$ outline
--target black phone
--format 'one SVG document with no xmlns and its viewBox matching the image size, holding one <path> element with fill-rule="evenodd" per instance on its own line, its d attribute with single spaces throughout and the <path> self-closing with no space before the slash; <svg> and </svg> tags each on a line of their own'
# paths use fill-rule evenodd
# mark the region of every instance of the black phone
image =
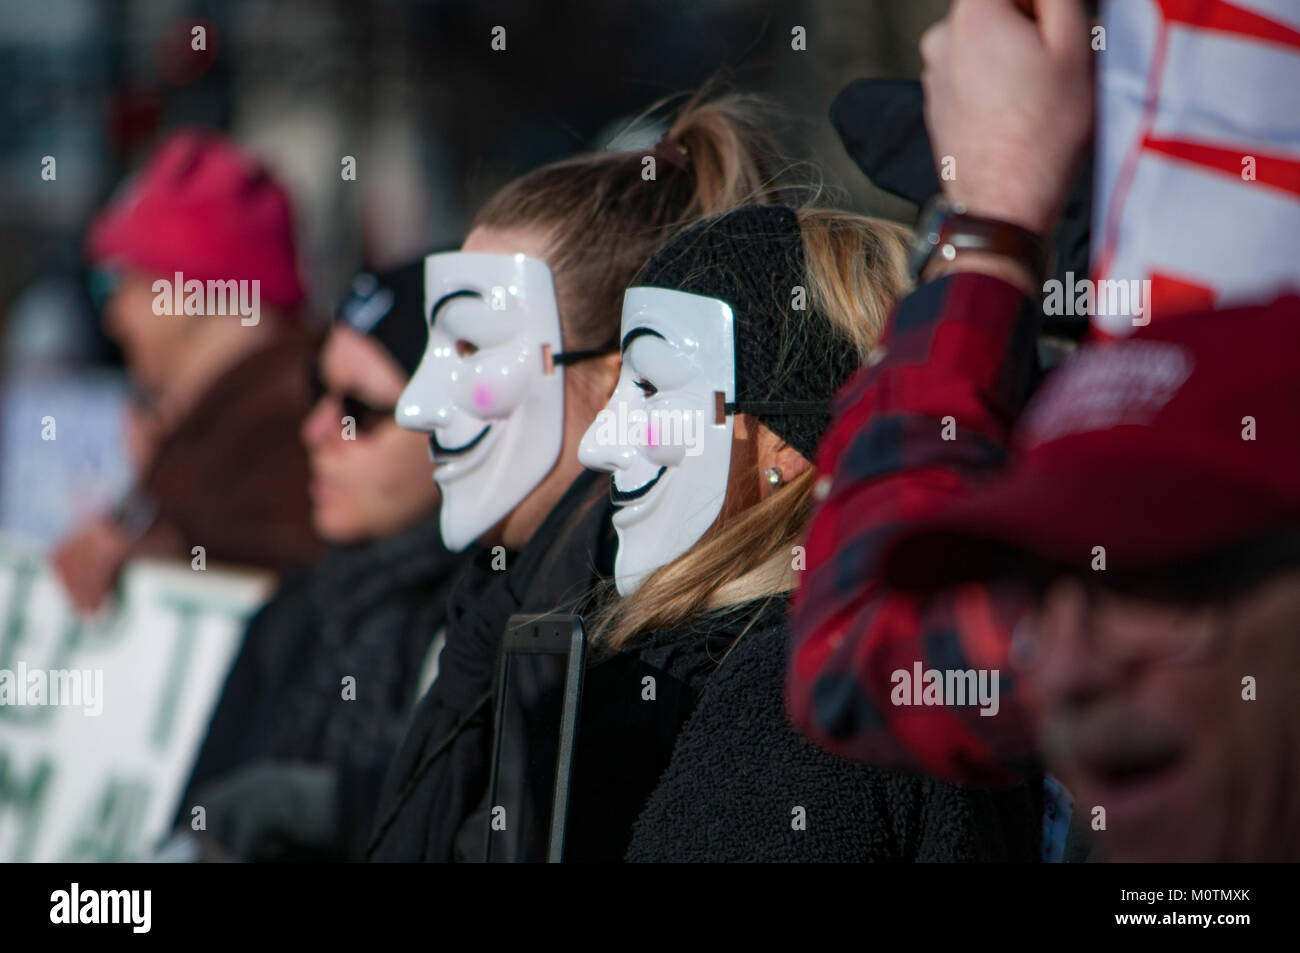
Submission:
<svg viewBox="0 0 1300 953">
<path fill-rule="evenodd" d="M 585 630 L 579 615 L 557 613 L 542 616 L 514 615 L 508 620 L 498 666 L 485 861 L 497 863 L 520 862 L 560 862 L 563 858 L 569 796 L 585 665 Z"/>
</svg>

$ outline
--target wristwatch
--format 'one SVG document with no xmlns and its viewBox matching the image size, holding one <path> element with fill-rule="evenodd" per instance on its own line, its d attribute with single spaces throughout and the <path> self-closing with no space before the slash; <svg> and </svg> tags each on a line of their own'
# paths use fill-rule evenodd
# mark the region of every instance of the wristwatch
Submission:
<svg viewBox="0 0 1300 953">
<path fill-rule="evenodd" d="M 1023 265 L 1040 280 L 1048 273 L 1052 248 L 1044 237 L 1018 225 L 1003 221 L 969 214 L 961 204 L 951 202 L 940 193 L 927 202 L 919 217 L 909 256 L 909 268 L 914 282 L 918 282 L 925 267 L 936 255 L 951 262 L 962 250 L 976 250 L 1008 257 Z"/>
</svg>

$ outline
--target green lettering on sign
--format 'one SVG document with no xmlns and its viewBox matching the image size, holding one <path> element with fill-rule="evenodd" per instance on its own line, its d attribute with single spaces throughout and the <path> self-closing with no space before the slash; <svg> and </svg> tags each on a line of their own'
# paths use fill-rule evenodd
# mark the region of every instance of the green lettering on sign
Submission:
<svg viewBox="0 0 1300 953">
<path fill-rule="evenodd" d="M 73 829 L 80 832 L 70 844 L 62 858 L 62 862 L 118 862 L 132 859 L 132 853 L 142 841 L 143 823 L 149 796 L 149 786 L 146 782 L 110 777 L 99 800 L 93 803 L 81 822 Z"/>
<path fill-rule="evenodd" d="M 11 855 L 12 862 L 25 862 L 30 859 L 45 804 L 45 798 L 53 772 L 53 765 L 47 758 L 36 763 L 25 783 L 12 771 L 8 754 L 0 750 L 0 819 L 11 814 L 18 818 L 18 836 Z"/>
</svg>

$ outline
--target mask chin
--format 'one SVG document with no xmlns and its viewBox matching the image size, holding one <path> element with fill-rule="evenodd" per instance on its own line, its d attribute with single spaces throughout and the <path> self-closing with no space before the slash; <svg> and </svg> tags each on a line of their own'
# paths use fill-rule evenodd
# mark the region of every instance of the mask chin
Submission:
<svg viewBox="0 0 1300 953">
<path fill-rule="evenodd" d="M 449 465 L 438 465 L 434 475 L 442 494 L 440 525 L 444 543 L 453 551 L 464 550 L 496 527 L 525 500 L 555 466 L 562 446 L 563 408 L 562 398 L 553 404 L 545 399 L 524 403 L 509 420 L 493 425 L 480 444 L 471 452 L 479 455 L 471 464 L 444 476 Z"/>
<path fill-rule="evenodd" d="M 727 483 L 727 469 L 724 465 L 720 473 L 715 469 L 667 468 L 640 501 L 647 508 L 643 517 L 629 525 L 620 526 L 617 514 L 614 521 L 620 543 L 615 562 L 615 583 L 620 596 L 629 596 L 637 590 L 648 576 L 687 553 L 711 527 L 722 510 Z"/>
</svg>

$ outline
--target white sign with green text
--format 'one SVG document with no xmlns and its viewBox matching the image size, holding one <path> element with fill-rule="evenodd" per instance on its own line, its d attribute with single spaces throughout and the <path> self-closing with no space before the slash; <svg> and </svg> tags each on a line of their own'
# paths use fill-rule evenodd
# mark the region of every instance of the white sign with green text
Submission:
<svg viewBox="0 0 1300 953">
<path fill-rule="evenodd" d="M 123 571 L 115 603 L 90 620 L 76 614 L 45 557 L 0 536 L 0 861 L 119 861 L 142 857 L 166 834 L 250 614 L 267 597 L 273 579 L 268 574 L 213 568 L 198 572 L 185 563 L 137 560 Z"/>
</svg>

